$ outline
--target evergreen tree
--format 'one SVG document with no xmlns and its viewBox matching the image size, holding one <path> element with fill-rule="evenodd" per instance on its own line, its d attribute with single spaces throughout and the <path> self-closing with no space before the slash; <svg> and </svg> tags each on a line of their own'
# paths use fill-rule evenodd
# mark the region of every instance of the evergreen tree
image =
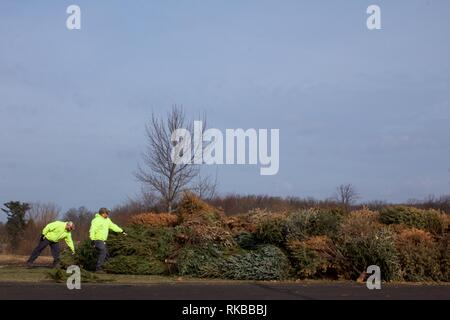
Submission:
<svg viewBox="0 0 450 320">
<path fill-rule="evenodd" d="M 5 226 L 9 239 L 12 250 L 16 250 L 19 244 L 21 238 L 26 227 L 26 212 L 32 207 L 27 203 L 22 203 L 18 201 L 11 201 L 4 204 L 5 208 L 0 209 L 7 214 L 7 221 Z"/>
</svg>

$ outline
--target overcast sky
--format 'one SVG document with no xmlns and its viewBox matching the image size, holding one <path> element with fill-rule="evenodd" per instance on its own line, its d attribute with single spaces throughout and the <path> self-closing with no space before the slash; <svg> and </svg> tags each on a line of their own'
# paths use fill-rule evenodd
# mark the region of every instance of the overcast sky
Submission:
<svg viewBox="0 0 450 320">
<path fill-rule="evenodd" d="M 328 1 L 263 1 L 259 0 L 187 1 L 33 1 L 1 0 L 0 6 L 0 203 L 11 200 L 55 202 L 65 209 L 84 205 L 92 209 L 102 206 L 113 207 L 139 191 L 140 186 L 133 175 L 145 144 L 144 126 L 152 111 L 164 115 L 173 104 L 183 105 L 191 119 L 206 111 L 209 126 L 217 128 L 280 128 L 280 172 L 274 176 L 260 176 L 258 166 L 219 166 L 218 173 L 220 192 L 325 197 L 331 196 L 336 186 L 342 183 L 353 183 L 364 200 L 405 201 L 409 199 L 449 193 L 450 179 L 450 4 L 449 0 L 395 1 L 332 0 Z M 66 6 L 77 3 L 82 9 L 82 29 L 77 31 L 66 30 Z M 374 3 L 380 5 L 382 12 L 382 30 L 370 31 L 366 28 L 367 6 Z"/>
</svg>

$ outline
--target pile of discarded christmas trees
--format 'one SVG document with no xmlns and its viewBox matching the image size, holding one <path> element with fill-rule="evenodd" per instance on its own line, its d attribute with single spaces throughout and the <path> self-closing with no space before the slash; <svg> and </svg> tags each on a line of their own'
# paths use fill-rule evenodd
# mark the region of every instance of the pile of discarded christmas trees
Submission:
<svg viewBox="0 0 450 320">
<path fill-rule="evenodd" d="M 384 280 L 427 281 L 450 281 L 450 254 L 449 217 L 440 212 L 401 206 L 389 207 L 377 212 L 366 209 L 347 213 L 334 209 L 312 209 L 295 212 L 281 212 L 275 213 L 258 210 L 235 216 L 227 217 L 220 210 L 209 205 L 192 194 L 186 193 L 180 202 L 176 214 L 143 213 L 132 217 L 126 229 L 128 237 L 110 235 L 108 242 L 110 257 L 104 268 L 106 272 L 118 274 L 167 275 L 204 278 L 217 278 L 243 280 L 271 280 L 317 278 L 338 279 L 358 279 L 370 265 L 380 266 Z M 74 262 L 87 270 L 94 270 L 96 254 L 90 242 L 86 241 L 79 247 Z"/>
</svg>

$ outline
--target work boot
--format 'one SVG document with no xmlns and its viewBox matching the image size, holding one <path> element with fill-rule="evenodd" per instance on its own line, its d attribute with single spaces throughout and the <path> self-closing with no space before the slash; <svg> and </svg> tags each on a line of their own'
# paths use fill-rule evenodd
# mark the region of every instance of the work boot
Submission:
<svg viewBox="0 0 450 320">
<path fill-rule="evenodd" d="M 33 263 L 31 262 L 27 262 L 26 264 L 26 268 L 30 269 L 33 268 Z"/>
</svg>

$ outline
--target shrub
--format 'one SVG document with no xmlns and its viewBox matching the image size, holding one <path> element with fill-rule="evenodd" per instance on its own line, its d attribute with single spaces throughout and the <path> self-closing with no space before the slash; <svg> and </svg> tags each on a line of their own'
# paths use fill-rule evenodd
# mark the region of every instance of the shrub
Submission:
<svg viewBox="0 0 450 320">
<path fill-rule="evenodd" d="M 108 249 L 111 257 L 104 266 L 104 270 L 110 273 L 125 274 L 159 275 L 167 273 L 167 269 L 164 260 L 170 256 L 177 246 L 175 240 L 175 234 L 173 228 L 151 228 L 140 226 L 135 226 L 127 229 L 128 236 L 113 234 L 112 233 L 108 241 Z"/>
<path fill-rule="evenodd" d="M 379 218 L 380 222 L 387 225 L 394 224 L 402 224 L 409 227 L 425 230 L 435 235 L 442 235 L 448 227 L 448 222 L 444 214 L 432 209 L 428 210 L 423 210 L 405 206 L 389 206 L 381 210 Z"/>
<path fill-rule="evenodd" d="M 232 233 L 249 232 L 255 232 L 256 230 L 256 224 L 250 214 L 242 214 L 240 215 L 233 216 L 227 217 L 225 217 L 225 223 Z"/>
<path fill-rule="evenodd" d="M 83 241 L 76 249 L 75 255 L 72 255 L 72 252 L 69 250 L 64 250 L 61 255 L 61 267 L 66 268 L 71 265 L 77 265 L 81 268 L 90 271 L 94 271 L 96 266 L 97 258 L 97 253 L 90 240 Z"/>
<path fill-rule="evenodd" d="M 204 243 L 213 244 L 223 247 L 232 247 L 236 245 L 233 237 L 230 231 L 224 228 L 218 226 L 212 225 L 205 225 L 195 222 L 187 221 L 181 225 L 176 228 L 176 232 L 177 238 L 183 242 L 193 244 L 206 244 Z"/>
<path fill-rule="evenodd" d="M 183 276 L 202 277 L 216 277 L 220 274 L 219 267 L 219 261 L 223 254 L 215 247 L 208 245 L 192 246 L 194 245 L 186 245 L 179 251 L 177 259 L 177 265 L 179 274 Z"/>
<path fill-rule="evenodd" d="M 431 233 L 435 235 L 442 236 L 447 230 L 449 226 L 449 221 L 447 215 L 436 210 L 430 209 L 429 210 L 425 210 L 423 213 L 424 217 L 423 216 L 425 228 L 424 229 Z"/>
<path fill-rule="evenodd" d="M 341 224 L 340 229 L 340 234 L 349 237 L 362 237 L 365 235 L 369 235 L 373 234 L 377 230 L 379 230 L 383 227 L 381 223 L 378 222 L 379 214 L 376 212 L 366 209 L 354 211 L 344 218 Z"/>
<path fill-rule="evenodd" d="M 285 242 L 287 226 L 286 216 L 283 214 L 271 214 L 263 217 L 259 220 L 256 227 L 255 236 L 257 240 L 264 243 L 277 245 L 280 246 Z"/>
<path fill-rule="evenodd" d="M 156 259 L 151 257 L 129 256 L 117 256 L 110 259 L 106 262 L 104 266 L 104 270 L 109 273 L 118 274 L 148 275 L 161 275 L 167 273 L 166 265 L 162 262 Z"/>
<path fill-rule="evenodd" d="M 152 263 L 152 259 L 163 261 L 176 249 L 177 245 L 175 241 L 175 232 L 173 228 L 147 228 L 134 226 L 127 228 L 128 236 L 119 235 L 112 233 L 109 237 L 107 244 L 109 253 L 112 259 L 118 257 L 120 264 L 126 260 L 119 260 L 123 257 L 131 257 L 136 258 L 136 261 L 142 261 L 143 266 L 142 269 L 146 270 L 149 268 L 148 264 Z M 78 265 L 87 270 L 91 271 L 95 270 L 98 254 L 91 241 L 86 240 L 78 247 L 74 256 L 66 250 L 61 256 L 61 264 L 64 267 L 74 264 Z M 126 273 L 126 268 L 117 267 L 117 273 L 123 272 Z M 141 270 L 139 268 L 134 269 Z"/>
<path fill-rule="evenodd" d="M 245 214 L 241 214 L 225 218 L 225 223 L 232 232 L 236 234 L 244 231 L 248 232 L 255 233 L 261 224 L 269 222 L 275 219 L 285 219 L 287 214 L 281 213 L 274 213 L 266 210 L 258 209 L 254 209 Z"/>
<path fill-rule="evenodd" d="M 169 256 L 176 246 L 175 237 L 175 232 L 173 228 L 146 228 L 141 226 L 139 227 L 135 226 L 127 229 L 128 236 L 126 236 L 115 234 L 111 234 L 108 240 L 108 249 L 111 257 L 120 256 L 137 256 L 154 257 L 162 261 Z"/>
<path fill-rule="evenodd" d="M 177 211 L 178 217 L 180 223 L 186 221 L 194 221 L 205 224 L 222 224 L 224 220 L 223 213 L 217 209 L 211 206 L 202 200 L 192 193 L 186 192 L 183 196 L 178 206 Z"/>
<path fill-rule="evenodd" d="M 163 229 L 158 233 L 156 233 L 156 245 L 153 250 L 153 255 L 158 259 L 162 261 L 169 257 L 172 253 L 179 246 L 176 242 L 175 235 L 175 230 L 171 229 Z"/>
<path fill-rule="evenodd" d="M 439 248 L 429 233 L 418 229 L 406 229 L 399 233 L 396 239 L 396 244 L 401 270 L 401 275 L 404 280 L 409 281 L 440 280 L 442 277 L 439 260 L 440 256 Z"/>
<path fill-rule="evenodd" d="M 445 223 L 447 227 L 448 228 L 444 231 L 447 233 L 450 233 L 450 213 L 446 213 L 445 216 Z"/>
<path fill-rule="evenodd" d="M 248 217 L 248 221 L 253 224 L 257 224 L 261 221 L 266 218 L 274 215 L 277 214 L 281 216 L 282 215 L 286 216 L 287 215 L 283 212 L 277 212 L 277 213 L 270 211 L 266 209 L 262 209 L 256 208 L 258 209 L 253 209 L 247 212 L 246 214 L 242 215 Z"/>
<path fill-rule="evenodd" d="M 211 246 L 189 246 L 182 248 L 178 260 L 178 269 L 180 275 L 187 275 L 196 277 L 219 278 L 238 280 L 279 280 L 288 277 L 290 269 L 289 261 L 285 254 L 278 248 L 272 245 L 266 245 L 250 251 L 240 250 L 235 250 L 227 252 L 222 252 Z"/>
<path fill-rule="evenodd" d="M 174 227 L 177 223 L 178 217 L 173 214 L 163 213 L 159 214 L 151 213 L 143 213 L 141 214 L 135 215 L 130 218 L 130 224 L 135 225 L 149 227 Z"/>
<path fill-rule="evenodd" d="M 338 255 L 337 267 L 341 276 L 347 279 L 355 279 L 359 277 L 361 273 L 365 272 L 368 266 L 372 265 L 376 265 L 380 267 L 382 271 L 382 278 L 388 281 L 398 279 L 399 275 L 399 266 L 396 249 L 394 243 L 394 234 L 388 229 L 384 227 L 380 229 L 374 229 L 367 234 L 358 234 L 356 231 L 351 234 L 342 234 L 337 243 Z"/>
<path fill-rule="evenodd" d="M 219 264 L 220 273 L 216 276 L 237 280 L 281 280 L 286 278 L 289 276 L 290 268 L 289 261 L 286 255 L 278 247 L 271 245 L 260 246 L 257 250 L 246 251 L 226 257 L 224 261 Z"/>
<path fill-rule="evenodd" d="M 391 224 L 403 224 L 407 226 L 412 227 L 422 228 L 420 216 L 420 210 L 418 209 L 405 206 L 391 206 L 381 209 L 379 220 L 384 224 L 390 225 Z"/>
<path fill-rule="evenodd" d="M 327 276 L 328 277 L 336 277 L 336 272 L 334 262 L 337 254 L 331 239 L 326 236 L 315 236 L 303 241 L 299 240 L 290 240 L 287 245 L 293 266 L 297 275 L 301 278 L 314 278 Z"/>
<path fill-rule="evenodd" d="M 440 259 L 442 278 L 443 281 L 450 281 L 450 234 L 447 234 L 441 238 L 439 242 L 440 258 Z"/>
<path fill-rule="evenodd" d="M 326 210 L 310 209 L 292 213 L 288 217 L 286 227 L 287 228 L 286 232 L 289 239 L 305 239 L 311 236 L 325 235 L 332 238 L 336 236 L 343 216 L 339 211 L 333 210 Z"/>
<path fill-rule="evenodd" d="M 257 249 L 258 245 L 260 244 L 254 234 L 249 232 L 244 231 L 234 236 L 235 241 L 239 247 L 240 247 L 247 250 L 252 250 Z"/>
</svg>

